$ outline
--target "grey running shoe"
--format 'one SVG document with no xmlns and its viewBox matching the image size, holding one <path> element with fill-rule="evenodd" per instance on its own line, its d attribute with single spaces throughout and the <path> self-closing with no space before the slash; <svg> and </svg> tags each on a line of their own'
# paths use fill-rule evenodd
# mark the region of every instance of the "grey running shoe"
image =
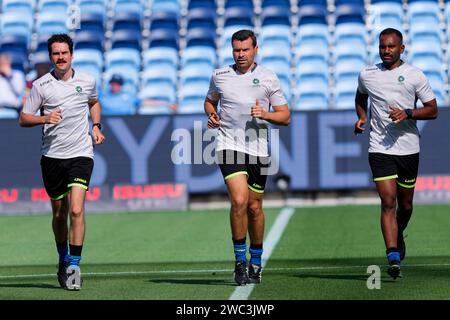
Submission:
<svg viewBox="0 0 450 320">
<path fill-rule="evenodd" d="M 66 270 L 67 278 L 66 285 L 66 289 L 71 290 L 76 290 L 76 291 L 80 290 L 82 285 L 81 272 L 79 266 L 73 265 L 69 265 Z"/>
<path fill-rule="evenodd" d="M 262 267 L 257 265 L 251 264 L 249 266 L 248 275 L 249 279 L 249 283 L 254 283 L 256 284 L 261 283 L 261 279 Z"/>
</svg>

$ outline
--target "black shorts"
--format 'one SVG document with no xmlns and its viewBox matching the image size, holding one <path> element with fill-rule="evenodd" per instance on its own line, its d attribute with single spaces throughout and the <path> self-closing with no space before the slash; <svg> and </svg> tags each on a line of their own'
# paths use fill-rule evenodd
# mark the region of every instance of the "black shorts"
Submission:
<svg viewBox="0 0 450 320">
<path fill-rule="evenodd" d="M 68 194 L 69 190 L 72 186 L 77 186 L 87 190 L 89 185 L 90 180 L 94 164 L 93 159 L 86 157 L 79 157 L 67 159 L 58 159 L 42 156 L 41 161 L 41 168 L 44 185 L 49 197 L 53 200 L 59 200 Z"/>
<path fill-rule="evenodd" d="M 232 150 L 222 150 L 217 152 L 217 160 L 225 181 L 237 175 L 246 174 L 248 187 L 252 191 L 258 193 L 263 193 L 266 184 L 267 176 L 267 169 L 269 166 L 269 157 L 258 157 Z"/>
<path fill-rule="evenodd" d="M 374 182 L 391 179 L 396 179 L 398 185 L 407 188 L 415 188 L 416 180 L 418 174 L 419 158 L 419 153 L 401 156 L 378 153 L 369 153 L 369 162 L 372 172 Z"/>
</svg>

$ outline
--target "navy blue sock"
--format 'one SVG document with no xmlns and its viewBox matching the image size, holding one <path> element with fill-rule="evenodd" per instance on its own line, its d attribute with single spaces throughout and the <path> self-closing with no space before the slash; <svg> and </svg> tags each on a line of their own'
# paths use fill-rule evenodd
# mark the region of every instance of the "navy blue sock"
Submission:
<svg viewBox="0 0 450 320">
<path fill-rule="evenodd" d="M 255 245 L 251 244 L 250 247 L 249 251 L 251 256 L 250 260 L 250 264 L 261 266 L 262 262 L 261 263 L 261 258 L 263 251 L 262 243 L 261 245 Z"/>
<path fill-rule="evenodd" d="M 246 238 L 238 240 L 233 240 L 233 244 L 235 257 L 235 261 L 238 262 L 246 262 Z"/>
<path fill-rule="evenodd" d="M 59 256 L 59 263 L 61 263 L 64 261 L 68 262 L 67 261 L 69 260 L 68 249 L 68 243 L 67 241 L 59 243 L 57 241 L 56 243 L 57 249 Z"/>
</svg>

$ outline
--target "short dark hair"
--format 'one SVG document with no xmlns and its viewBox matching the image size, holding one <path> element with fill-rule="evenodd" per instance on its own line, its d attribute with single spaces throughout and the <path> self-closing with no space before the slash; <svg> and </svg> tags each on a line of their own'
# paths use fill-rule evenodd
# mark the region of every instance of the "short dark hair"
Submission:
<svg viewBox="0 0 450 320">
<path fill-rule="evenodd" d="M 236 32 L 232 35 L 231 42 L 235 41 L 235 40 L 239 41 L 243 41 L 249 39 L 247 38 L 251 38 L 253 47 L 256 47 L 257 45 L 257 40 L 255 35 L 253 31 L 244 29 Z"/>
<path fill-rule="evenodd" d="M 48 46 L 48 52 L 50 56 L 52 52 L 52 48 L 51 48 L 53 43 L 66 43 L 68 44 L 70 53 L 73 54 L 73 42 L 69 35 L 65 34 L 54 34 L 49 38 L 47 42 Z"/>
<path fill-rule="evenodd" d="M 393 34 L 397 35 L 400 39 L 400 43 L 403 44 L 403 37 L 402 33 L 398 30 L 393 28 L 387 28 L 383 30 L 382 30 L 379 36 L 379 38 L 384 35 L 389 35 Z"/>
</svg>

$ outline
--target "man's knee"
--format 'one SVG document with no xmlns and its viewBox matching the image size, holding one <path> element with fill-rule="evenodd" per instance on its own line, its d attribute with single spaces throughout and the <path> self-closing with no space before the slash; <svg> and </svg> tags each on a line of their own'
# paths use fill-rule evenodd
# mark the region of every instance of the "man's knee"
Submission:
<svg viewBox="0 0 450 320">
<path fill-rule="evenodd" d="M 246 207 L 247 207 L 248 202 L 248 198 L 245 196 L 241 195 L 237 195 L 236 197 L 235 195 L 231 201 L 231 204 L 234 209 L 242 209 Z"/>
<path fill-rule="evenodd" d="M 382 212 L 385 213 L 391 213 L 396 211 L 396 201 L 395 197 L 383 197 L 381 200 L 381 204 Z"/>
<path fill-rule="evenodd" d="M 263 214 L 262 205 L 262 201 L 260 200 L 252 200 L 254 201 L 250 201 L 248 205 L 248 212 L 250 216 L 251 217 L 256 218 L 262 214 Z"/>
<path fill-rule="evenodd" d="M 73 205 L 71 208 L 71 216 L 75 218 L 78 218 L 83 216 L 84 212 L 84 207 L 81 205 Z"/>
</svg>

